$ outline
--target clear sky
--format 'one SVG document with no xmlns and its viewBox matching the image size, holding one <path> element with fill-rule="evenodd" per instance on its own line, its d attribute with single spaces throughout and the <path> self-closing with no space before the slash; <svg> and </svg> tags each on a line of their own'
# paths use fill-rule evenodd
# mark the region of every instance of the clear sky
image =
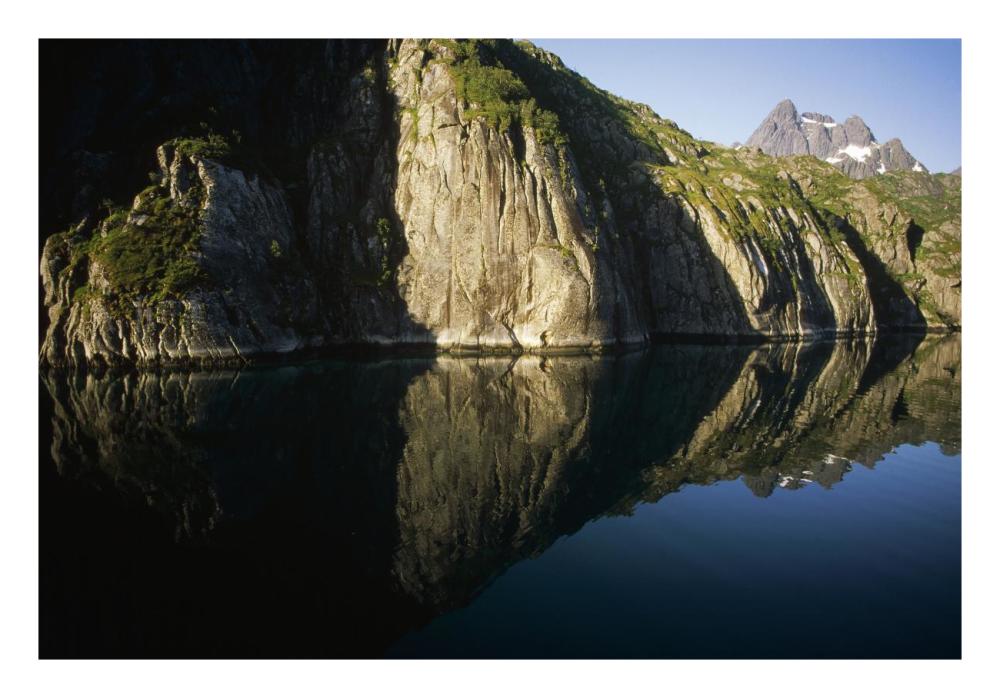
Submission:
<svg viewBox="0 0 1000 698">
<path fill-rule="evenodd" d="M 910 152 L 933 172 L 953 170 L 961 164 L 961 41 L 952 40 L 533 40 L 536 44 L 559 55 L 567 65 L 603 88 L 628 99 L 649 104 L 659 115 L 671 119 L 698 138 L 728 144 L 745 141 L 774 106 L 785 97 L 791 99 L 799 110 L 826 113 L 841 122 L 853 113 L 862 117 L 880 142 L 898 136 Z"/>
</svg>

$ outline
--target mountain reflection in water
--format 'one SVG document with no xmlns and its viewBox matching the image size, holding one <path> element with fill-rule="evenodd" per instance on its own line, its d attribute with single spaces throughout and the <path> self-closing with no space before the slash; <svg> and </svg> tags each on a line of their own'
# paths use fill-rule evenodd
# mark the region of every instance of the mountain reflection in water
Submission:
<svg viewBox="0 0 1000 698">
<path fill-rule="evenodd" d="M 835 489 L 857 464 L 871 467 L 901 444 L 937 443 L 944 455 L 960 453 L 960 337 L 896 337 L 879 340 L 767 345 L 761 347 L 668 345 L 613 357 L 428 358 L 375 361 L 325 361 L 241 371 L 42 375 L 41 656 L 325 657 L 382 656 L 403 636 L 413 650 L 413 633 L 441 615 L 475 603 L 493 581 L 518 562 L 543 555 L 557 540 L 600 518 L 631 514 L 642 503 L 657 502 L 682 487 L 740 480 L 758 497 L 809 486 Z M 929 638 L 929 654 L 957 654 L 957 611 L 946 642 Z M 726 647 L 722 637 L 700 656 L 755 656 L 755 649 Z M 948 557 L 944 594 L 958 595 L 957 574 Z M 660 657 L 652 644 L 638 653 Z M 684 590 L 663 589 L 664 598 Z"/>
</svg>

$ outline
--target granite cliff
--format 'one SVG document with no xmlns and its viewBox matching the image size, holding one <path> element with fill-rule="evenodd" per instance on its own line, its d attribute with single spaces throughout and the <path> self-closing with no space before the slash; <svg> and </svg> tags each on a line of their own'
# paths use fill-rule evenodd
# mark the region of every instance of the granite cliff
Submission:
<svg viewBox="0 0 1000 698">
<path fill-rule="evenodd" d="M 41 259 L 45 333 L 40 354 L 43 364 L 125 364 L 224 363 L 336 346 L 422 344 L 450 351 L 560 351 L 642 343 L 660 335 L 717 335 L 760 340 L 875 333 L 884 330 L 960 327 L 960 178 L 899 171 L 890 184 L 855 181 L 813 157 L 772 158 L 754 149 L 729 149 L 699 140 L 650 109 L 605 93 L 529 42 L 407 40 L 382 42 L 300 42 L 288 52 L 268 42 L 199 42 L 185 49 L 171 42 L 117 42 L 77 58 L 61 114 L 43 151 L 43 191 L 53 202 L 41 216 L 45 241 Z M 149 79 L 153 86 L 137 92 L 108 87 L 110 70 L 131 71 L 113 85 Z"/>
</svg>

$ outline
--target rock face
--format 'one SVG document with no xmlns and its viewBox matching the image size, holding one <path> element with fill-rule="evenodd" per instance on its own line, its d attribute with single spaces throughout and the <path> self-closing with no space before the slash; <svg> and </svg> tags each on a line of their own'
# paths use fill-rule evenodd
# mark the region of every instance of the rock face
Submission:
<svg viewBox="0 0 1000 698">
<path fill-rule="evenodd" d="M 220 47 L 238 53 L 263 84 L 244 78 L 245 99 L 217 118 L 248 130 L 190 136 L 182 122 L 158 150 L 154 182 L 125 205 L 91 209 L 67 230 L 47 238 L 40 264 L 49 324 L 40 355 L 45 363 L 151 364 L 240 362 L 265 355 L 354 344 L 428 344 L 449 351 L 559 351 L 641 343 L 659 335 L 726 335 L 761 339 L 874 333 L 878 330 L 960 326 L 960 271 L 955 260 L 935 266 L 941 283 L 921 268 L 920 218 L 887 191 L 873 191 L 807 159 L 777 159 L 696 140 L 648 108 L 604 93 L 562 65 L 558 58 L 527 43 L 406 40 L 306 50 L 298 80 L 288 87 L 272 53 L 252 44 Z M 284 90 L 296 111 L 272 114 L 256 101 Z M 276 125 L 289 130 L 289 147 L 282 152 L 264 115 Z M 105 181 L 99 174 L 86 182 L 92 199 Z M 303 89 L 326 76 L 330 81 L 313 93 Z M 960 224 L 949 218 L 951 247 Z"/>
<path fill-rule="evenodd" d="M 424 65 L 424 51 L 403 45 L 391 81 L 402 111 L 397 159 L 399 168 L 394 201 L 396 214 L 403 223 L 408 251 L 399 268 L 398 282 L 404 302 L 414 320 L 430 330 L 427 338 L 440 346 L 460 348 L 529 347 L 565 348 L 645 341 L 648 330 L 637 316 L 632 287 L 620 274 L 630 264 L 616 245 L 602 258 L 592 249 L 584 215 L 591 203 L 579 180 L 571 155 L 543 145 L 532 128 L 524 128 L 520 134 L 505 133 L 463 115 L 447 66 L 441 62 Z M 560 158 L 566 173 L 560 179 Z"/>
<path fill-rule="evenodd" d="M 239 359 L 245 352 L 250 355 L 288 352 L 308 346 L 311 338 L 296 322 L 315 313 L 315 293 L 309 278 L 281 268 L 279 257 L 293 246 L 294 232 L 289 208 L 281 191 L 258 175 L 250 175 L 210 160 L 187 157 L 168 145 L 158 150 L 164 193 L 169 192 L 168 205 L 178 210 L 192 209 L 198 217 L 199 239 L 192 256 L 212 283 L 199 285 L 174 298 L 148 303 L 143 295 L 132 301 L 121 301 L 103 293 L 115 285 L 114 273 L 96 251 L 81 259 L 74 248 L 75 230 L 67 236 L 52 236 L 47 242 L 41 258 L 51 325 L 43 354 L 50 363 L 86 361 L 101 356 L 109 363 L 125 362 L 139 364 Z M 153 192 L 137 195 L 125 224 L 134 228 L 140 244 L 153 244 L 144 239 L 151 217 L 147 212 Z M 77 277 L 86 279 L 85 289 L 93 296 L 88 300 L 73 302 L 73 282 Z M 104 225 L 95 235 L 110 238 L 117 233 Z M 125 311 L 116 301 L 130 304 Z"/>
<path fill-rule="evenodd" d="M 794 104 L 786 99 L 778 104 L 748 139 L 745 146 L 760 148 L 764 153 L 777 156 L 812 155 L 836 166 L 851 178 L 859 179 L 897 170 L 927 172 L 926 168 L 909 153 L 897 137 L 881 144 L 876 141 L 870 129 L 859 116 L 850 116 L 842 125 L 829 115 L 812 112 L 798 113 Z"/>
<path fill-rule="evenodd" d="M 960 324 L 961 314 L 961 176 L 954 174 L 939 174 L 933 175 L 905 172 L 896 172 L 868 181 L 869 189 L 878 196 L 890 196 L 907 212 L 914 217 L 915 222 L 910 231 L 907 247 L 916 251 L 910 256 L 912 261 L 899 277 L 914 293 L 928 301 L 923 306 L 938 314 L 939 321 L 948 324 Z M 904 261 L 908 255 L 900 255 Z"/>
</svg>

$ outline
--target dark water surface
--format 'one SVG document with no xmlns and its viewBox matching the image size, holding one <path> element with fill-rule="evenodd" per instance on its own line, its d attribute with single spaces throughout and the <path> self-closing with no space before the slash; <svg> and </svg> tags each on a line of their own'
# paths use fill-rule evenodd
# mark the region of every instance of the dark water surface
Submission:
<svg viewBox="0 0 1000 698">
<path fill-rule="evenodd" d="M 333 360 L 240 371 L 41 375 L 40 654 L 49 657 L 950 657 L 960 656 L 960 337 L 896 337 L 872 341 L 770 345 L 764 347 L 669 345 L 615 357 L 427 358 L 364 362 Z"/>
</svg>

